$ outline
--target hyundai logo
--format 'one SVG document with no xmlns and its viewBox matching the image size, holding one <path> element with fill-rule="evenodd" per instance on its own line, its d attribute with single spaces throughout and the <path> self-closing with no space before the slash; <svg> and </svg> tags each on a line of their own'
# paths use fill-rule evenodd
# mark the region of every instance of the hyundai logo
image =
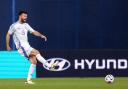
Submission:
<svg viewBox="0 0 128 89">
<path fill-rule="evenodd" d="M 44 65 L 43 65 L 45 69 L 49 70 L 50 71 L 63 71 L 69 68 L 71 65 L 69 61 L 65 59 L 61 58 L 51 58 L 46 61 L 51 64 L 52 64 L 56 62 L 58 62 L 56 68 L 55 66 L 54 70 L 49 69 L 49 68 Z"/>
</svg>

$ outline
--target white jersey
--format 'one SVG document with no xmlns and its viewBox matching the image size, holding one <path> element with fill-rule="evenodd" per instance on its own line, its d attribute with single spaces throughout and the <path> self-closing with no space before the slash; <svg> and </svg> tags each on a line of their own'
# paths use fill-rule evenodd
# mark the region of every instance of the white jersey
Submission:
<svg viewBox="0 0 128 89">
<path fill-rule="evenodd" d="M 28 23 L 23 23 L 17 22 L 13 24 L 12 24 L 9 29 L 9 31 L 8 31 L 11 36 L 13 33 L 13 39 L 17 49 L 18 48 L 20 47 L 18 46 L 24 46 L 24 44 L 29 44 L 28 40 L 28 36 L 27 35 L 29 31 L 31 33 L 35 31 Z"/>
</svg>

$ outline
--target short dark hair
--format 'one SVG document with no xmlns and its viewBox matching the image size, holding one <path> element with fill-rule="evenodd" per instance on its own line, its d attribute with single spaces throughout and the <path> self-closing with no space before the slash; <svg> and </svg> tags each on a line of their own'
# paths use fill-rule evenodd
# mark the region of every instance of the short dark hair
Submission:
<svg viewBox="0 0 128 89">
<path fill-rule="evenodd" d="M 23 11 L 23 10 L 18 13 L 19 16 L 24 13 L 24 14 L 28 14 L 27 11 Z"/>
</svg>

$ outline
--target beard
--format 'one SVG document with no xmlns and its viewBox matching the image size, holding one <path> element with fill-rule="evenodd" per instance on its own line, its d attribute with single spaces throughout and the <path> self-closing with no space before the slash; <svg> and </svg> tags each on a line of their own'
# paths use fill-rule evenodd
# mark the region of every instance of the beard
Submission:
<svg viewBox="0 0 128 89">
<path fill-rule="evenodd" d="M 24 23 L 26 22 L 26 19 L 21 19 L 21 22 Z"/>
</svg>

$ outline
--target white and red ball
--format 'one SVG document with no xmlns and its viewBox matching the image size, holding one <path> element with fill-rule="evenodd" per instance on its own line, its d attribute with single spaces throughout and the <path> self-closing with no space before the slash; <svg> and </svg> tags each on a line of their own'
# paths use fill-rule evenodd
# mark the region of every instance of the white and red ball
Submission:
<svg viewBox="0 0 128 89">
<path fill-rule="evenodd" d="M 106 75 L 105 80 L 105 82 L 109 83 L 113 83 L 114 81 L 114 76 L 110 74 L 108 75 Z"/>
</svg>

